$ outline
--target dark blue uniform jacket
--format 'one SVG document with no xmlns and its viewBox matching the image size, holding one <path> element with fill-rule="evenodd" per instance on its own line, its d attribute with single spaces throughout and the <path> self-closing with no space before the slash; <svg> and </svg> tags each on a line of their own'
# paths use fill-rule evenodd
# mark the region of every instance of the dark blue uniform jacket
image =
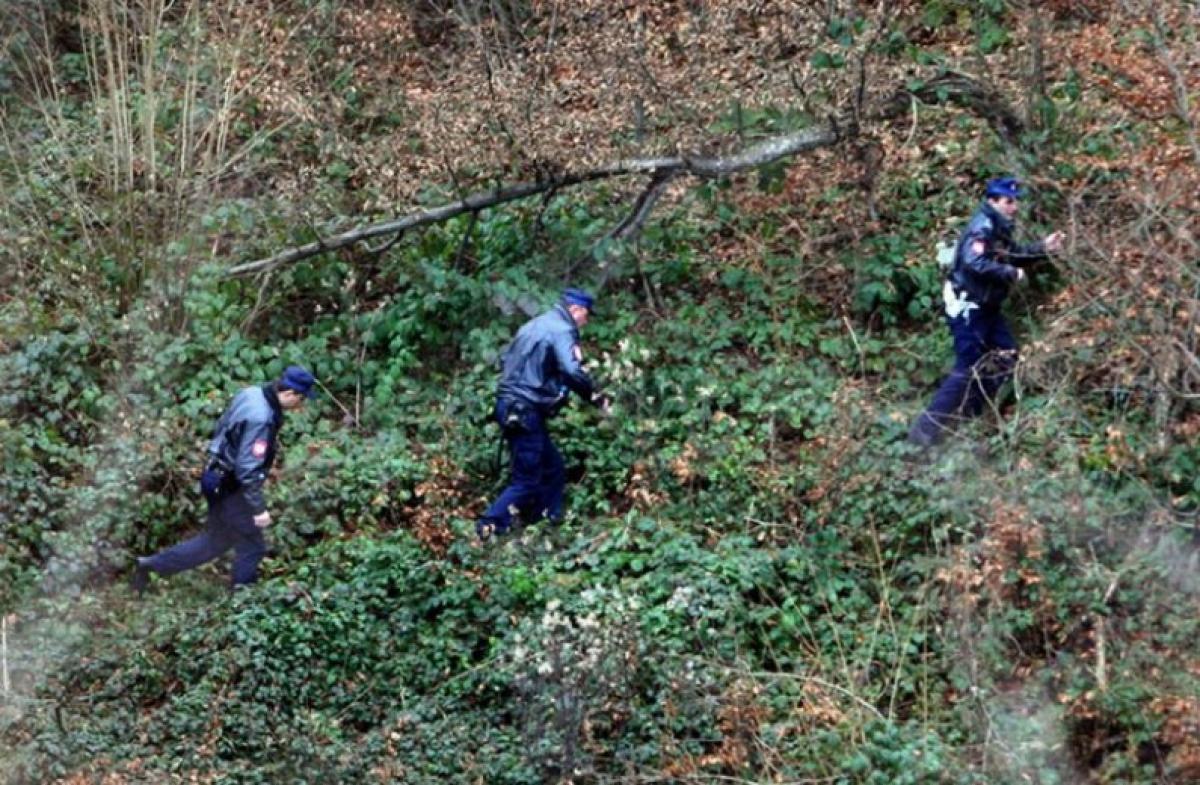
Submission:
<svg viewBox="0 0 1200 785">
<path fill-rule="evenodd" d="M 553 414 L 571 389 L 590 402 L 595 388 L 594 382 L 582 367 L 578 328 L 565 306 L 559 305 L 526 323 L 519 331 L 501 357 L 501 375 L 497 392 L 499 399 L 529 404 L 544 415 Z"/>
<path fill-rule="evenodd" d="M 1012 238 L 1013 224 L 985 201 L 968 223 L 958 242 L 950 280 L 959 293 L 972 303 L 984 308 L 998 308 L 1006 297 L 1012 284 L 1016 280 L 1017 268 L 1046 257 L 1042 242 L 1026 245 L 1016 244 Z"/>
<path fill-rule="evenodd" d="M 244 389 L 237 394 L 219 421 L 208 449 L 210 465 L 214 464 L 234 478 L 254 514 L 266 511 L 262 488 L 276 456 L 276 437 L 282 422 L 282 411 L 273 383 Z"/>
</svg>

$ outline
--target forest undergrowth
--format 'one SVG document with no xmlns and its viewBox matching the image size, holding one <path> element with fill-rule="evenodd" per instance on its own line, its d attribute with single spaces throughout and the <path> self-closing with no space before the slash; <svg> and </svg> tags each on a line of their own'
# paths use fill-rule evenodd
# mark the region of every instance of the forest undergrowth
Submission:
<svg viewBox="0 0 1200 785">
<path fill-rule="evenodd" d="M 713 3 L 289 0 L 271 3 L 65 0 L 15 3 L 0 31 L 0 395 L 0 781 L 16 783 L 306 782 L 619 783 L 1184 783 L 1200 780 L 1200 407 L 1198 29 L 1195 3 L 1177 1 Z M 983 180 L 1006 172 L 1030 186 L 1020 228 L 1028 240 L 1061 228 L 1068 242 L 1007 305 L 1023 351 L 1011 390 L 934 452 L 916 455 L 903 438 L 950 362 L 935 253 L 976 208 Z M 571 478 L 567 520 L 480 545 L 473 523 L 503 480 L 491 412 L 497 355 L 522 321 L 552 303 L 564 284 L 595 290 L 599 305 L 582 338 L 586 362 L 616 401 L 611 418 L 574 406 L 553 423 Z M 141 602 L 125 586 L 132 558 L 176 542 L 204 517 L 196 483 L 208 434 L 232 394 L 297 362 L 314 370 L 323 393 L 284 426 L 280 467 L 270 482 L 272 550 L 259 585 L 229 594 L 223 563 L 154 583 Z M 332 250 L 320 244 L 343 233 L 523 185 L 531 194 Z M 771 142 L 811 133 L 812 143 L 770 158 Z"/>
</svg>

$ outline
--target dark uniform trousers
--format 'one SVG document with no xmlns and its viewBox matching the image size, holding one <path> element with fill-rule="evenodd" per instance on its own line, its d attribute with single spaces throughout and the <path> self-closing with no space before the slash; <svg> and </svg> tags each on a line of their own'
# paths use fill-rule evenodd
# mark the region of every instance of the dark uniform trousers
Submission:
<svg viewBox="0 0 1200 785">
<path fill-rule="evenodd" d="M 998 306 L 974 309 L 968 313 L 945 318 L 953 338 L 956 361 L 953 370 L 941 384 L 928 407 L 913 426 L 912 439 L 921 443 L 935 443 L 952 421 L 976 416 L 981 413 L 985 404 L 994 401 L 997 393 L 1011 375 L 1016 363 L 1018 346 Z"/>
<path fill-rule="evenodd" d="M 511 528 L 514 509 L 525 522 L 532 522 L 544 516 L 554 522 L 562 520 L 566 478 L 563 457 L 549 437 L 545 416 L 533 407 L 502 399 L 496 405 L 496 417 L 502 428 L 511 453 L 511 482 L 484 514 L 483 519 L 495 526 L 496 533 L 505 533 Z M 511 422 L 509 415 L 515 405 L 517 417 Z"/>
<path fill-rule="evenodd" d="M 205 530 L 196 536 L 146 559 L 144 564 L 162 576 L 166 576 L 199 566 L 215 559 L 232 548 L 236 551 L 231 575 L 233 586 L 255 583 L 259 563 L 265 557 L 267 549 L 263 533 L 253 522 L 253 512 L 240 489 L 229 493 L 208 497 L 208 510 Z"/>
</svg>

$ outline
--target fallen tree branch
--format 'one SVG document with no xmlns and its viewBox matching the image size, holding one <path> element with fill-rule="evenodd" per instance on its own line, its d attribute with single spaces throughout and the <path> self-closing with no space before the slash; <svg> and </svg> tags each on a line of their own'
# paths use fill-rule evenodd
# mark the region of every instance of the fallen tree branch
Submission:
<svg viewBox="0 0 1200 785">
<path fill-rule="evenodd" d="M 455 257 L 453 267 L 456 271 L 460 269 L 467 249 L 469 245 L 476 225 L 478 221 L 479 213 L 474 211 L 465 230 Z M 397 239 L 403 235 L 397 234 Z"/>
<path fill-rule="evenodd" d="M 628 215 L 602 238 L 591 246 L 588 251 L 575 260 L 569 267 L 566 275 L 568 279 L 574 274 L 574 270 L 589 260 L 596 258 L 599 252 L 609 243 L 636 240 L 640 234 L 646 220 L 669 183 L 676 176 L 677 172 L 655 173 L 635 202 Z"/>
<path fill-rule="evenodd" d="M 1008 144 L 1016 144 L 1025 126 L 1018 114 L 1000 92 L 974 77 L 955 72 L 946 72 L 911 89 L 902 89 L 895 92 L 869 119 L 876 120 L 890 119 L 908 112 L 914 98 L 924 104 L 938 104 L 947 103 L 961 106 L 987 121 L 998 135 Z"/>
<path fill-rule="evenodd" d="M 236 265 L 226 271 L 227 278 L 253 275 L 382 236 L 396 236 L 372 251 L 379 252 L 391 247 L 405 231 L 541 194 L 550 195 L 577 185 L 621 176 L 648 175 L 652 179 L 628 218 L 613 232 L 639 231 L 662 190 L 654 186 L 680 174 L 704 178 L 724 177 L 816 149 L 831 146 L 858 135 L 859 119 L 852 116 L 841 120 L 832 116 L 826 125 L 769 138 L 725 157 L 685 155 L 626 159 L 588 171 L 546 174 L 533 181 L 481 191 L 437 207 L 416 211 L 386 222 L 353 229 L 275 254 L 270 257 Z M 866 117 L 870 120 L 885 120 L 909 112 L 914 100 L 930 103 L 956 103 L 985 119 L 1008 143 L 1014 143 L 1025 125 L 999 92 L 967 74 L 948 72 L 940 75 L 915 88 L 898 90 Z"/>
<path fill-rule="evenodd" d="M 670 173 L 656 175 L 638 197 L 630 214 L 609 234 L 613 240 L 625 240 L 636 239 L 640 233 L 645 222 L 653 208 L 675 174 Z"/>
<path fill-rule="evenodd" d="M 233 266 L 226 273 L 227 277 L 236 277 L 257 274 L 321 254 L 351 246 L 362 241 L 448 220 L 464 213 L 475 212 L 553 190 L 559 190 L 581 184 L 624 175 L 651 175 L 654 179 L 683 174 L 706 178 L 722 177 L 807 151 L 836 144 L 841 138 L 841 132 L 832 122 L 829 127 L 809 129 L 765 140 L 729 157 L 719 158 L 678 156 L 629 159 L 588 171 L 562 174 L 535 181 L 479 192 L 438 207 L 414 212 L 390 221 L 355 229 L 289 249 L 270 257 Z M 652 207 L 655 199 L 649 199 L 642 205 Z"/>
</svg>

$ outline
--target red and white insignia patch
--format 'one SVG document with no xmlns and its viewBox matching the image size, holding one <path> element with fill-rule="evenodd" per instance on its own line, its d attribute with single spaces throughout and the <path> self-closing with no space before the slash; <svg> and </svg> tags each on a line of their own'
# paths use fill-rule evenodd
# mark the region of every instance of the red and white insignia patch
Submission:
<svg viewBox="0 0 1200 785">
<path fill-rule="evenodd" d="M 577 343 L 572 348 L 572 352 L 576 362 L 582 362 L 582 352 L 580 347 Z"/>
<path fill-rule="evenodd" d="M 251 448 L 252 455 L 257 458 L 262 458 L 266 456 L 268 449 L 268 441 L 261 439 L 254 441 Z"/>
<path fill-rule="evenodd" d="M 973 253 L 977 255 L 981 255 L 985 253 L 986 249 L 985 243 L 981 240 L 976 240 L 972 242 L 971 249 Z"/>
</svg>

